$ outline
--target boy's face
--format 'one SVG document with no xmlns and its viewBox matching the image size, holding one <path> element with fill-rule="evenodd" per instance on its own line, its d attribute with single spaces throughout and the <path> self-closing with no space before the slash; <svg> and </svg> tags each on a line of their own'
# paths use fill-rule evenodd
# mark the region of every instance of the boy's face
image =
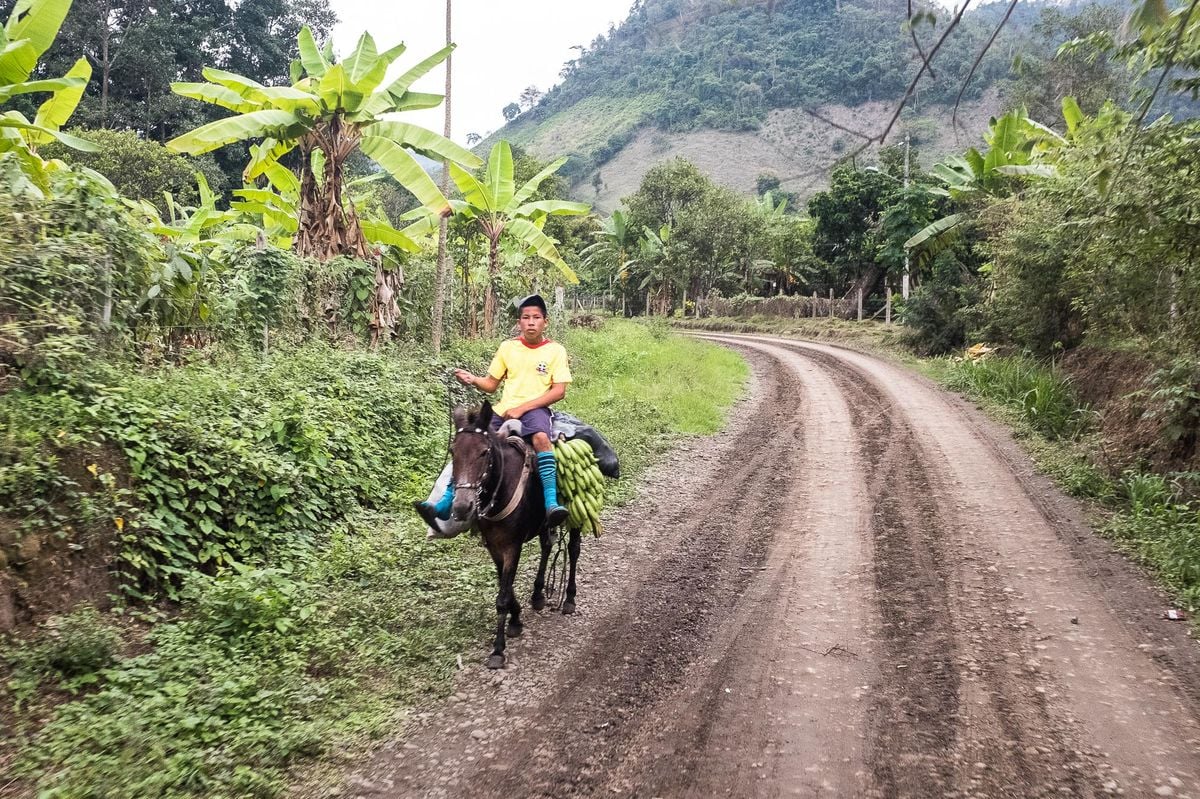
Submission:
<svg viewBox="0 0 1200 799">
<path fill-rule="evenodd" d="M 522 309 L 519 321 L 519 328 L 524 339 L 530 343 L 536 343 L 542 339 L 547 321 L 541 310 L 536 307 L 527 307 Z"/>
</svg>

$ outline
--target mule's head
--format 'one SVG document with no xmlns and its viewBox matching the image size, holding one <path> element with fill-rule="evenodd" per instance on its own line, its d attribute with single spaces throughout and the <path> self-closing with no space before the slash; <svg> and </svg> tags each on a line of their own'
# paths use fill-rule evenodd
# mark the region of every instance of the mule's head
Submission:
<svg viewBox="0 0 1200 799">
<path fill-rule="evenodd" d="M 490 426 L 494 413 L 489 403 L 484 402 L 480 409 L 456 408 L 453 414 L 455 434 L 450 447 L 453 467 L 453 479 L 456 487 L 451 513 L 455 520 L 465 520 L 478 513 L 480 489 L 493 477 L 492 471 L 496 466 L 492 452 L 492 434 Z"/>
</svg>

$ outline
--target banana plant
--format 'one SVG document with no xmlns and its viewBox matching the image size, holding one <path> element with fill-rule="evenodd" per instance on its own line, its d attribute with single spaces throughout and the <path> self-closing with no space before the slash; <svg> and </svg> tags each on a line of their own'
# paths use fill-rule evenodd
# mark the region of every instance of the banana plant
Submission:
<svg viewBox="0 0 1200 799">
<path fill-rule="evenodd" d="M 475 221 L 477 228 L 489 244 L 489 285 L 484 304 L 485 334 L 490 335 L 494 330 L 497 301 L 497 284 L 501 267 L 500 243 L 504 237 L 558 267 L 567 281 L 578 284 L 578 277 L 560 255 L 554 241 L 543 232 L 544 222 L 549 215 L 584 215 L 591 209 L 588 204 L 555 199 L 532 200 L 540 184 L 556 172 L 568 160 L 563 157 L 549 165 L 518 189 L 515 184 L 511 145 L 502 139 L 492 148 L 482 182 L 457 164 L 450 163 L 450 176 L 464 198 L 450 202 L 455 212 Z M 414 237 L 430 234 L 437 229 L 437 215 L 423 208 L 413 214 L 418 220 L 402 230 L 404 234 Z"/>
<path fill-rule="evenodd" d="M 995 197 L 1006 196 L 1010 191 L 1013 177 L 1046 178 L 1056 174 L 1055 161 L 1068 139 L 1030 118 L 1024 107 L 1013 110 L 999 118 L 993 118 L 984 139 L 988 147 L 981 153 L 977 148 L 971 147 L 962 155 L 953 155 L 932 167 L 931 173 L 943 183 L 926 189 L 930 194 L 957 199 L 965 196 L 979 194 Z M 903 246 L 914 253 L 919 264 L 925 263 L 949 246 L 959 236 L 961 224 L 969 218 L 965 213 L 953 213 L 935 220 L 906 241 Z M 1077 121 L 1078 107 L 1072 97 L 1063 100 L 1064 115 L 1072 132 Z"/>
<path fill-rule="evenodd" d="M 600 229 L 593 234 L 597 241 L 582 250 L 580 254 L 585 265 L 606 267 L 608 275 L 610 293 L 614 279 L 620 283 L 623 315 L 625 310 L 625 293 L 629 275 L 629 266 L 637 246 L 637 240 L 625 214 L 617 208 L 610 217 L 600 222 Z"/>
<path fill-rule="evenodd" d="M 387 69 L 406 51 L 403 43 L 380 53 L 371 35 L 364 33 L 349 58 L 335 64 L 331 44 L 319 49 L 308 26 L 298 36 L 300 59 L 292 64 L 292 86 L 266 86 L 243 76 L 211 68 L 202 70 L 206 83 L 173 83 L 172 88 L 179 95 L 225 108 L 236 113 L 181 135 L 167 144 L 172 150 L 196 156 L 238 141 L 259 139 L 243 177 L 252 181 L 279 165 L 279 159 L 293 150 L 299 150 L 298 203 L 294 247 L 299 254 L 326 261 L 339 255 L 370 258 L 370 241 L 411 246 L 406 236 L 379 221 L 364 224 L 344 194 L 344 164 L 356 149 L 366 154 L 435 214 L 449 215 L 452 208 L 412 153 L 473 168 L 482 163 L 474 154 L 430 130 L 391 118 L 395 113 L 437 107 L 443 96 L 410 91 L 411 84 L 442 62 L 454 48 L 452 44 L 431 55 L 389 83 L 384 84 Z M 263 203 L 264 196 L 242 196 L 242 202 Z"/>
<path fill-rule="evenodd" d="M 65 166 L 60 160 L 45 161 L 37 155 L 37 146 L 56 140 L 74 149 L 94 151 L 98 148 L 92 143 L 65 133 L 60 130 L 77 108 L 91 74 L 91 67 L 86 58 L 79 59 L 64 77 L 52 79 L 29 80 L 38 60 L 52 44 L 71 5 L 71 0 L 18 0 L 0 33 L 0 105 L 18 95 L 50 92 L 50 97 L 40 105 L 33 122 L 16 110 L 0 111 L 0 154 L 10 153 L 28 180 L 41 192 L 47 191 L 49 174 Z"/>
<path fill-rule="evenodd" d="M 653 314 L 656 310 L 662 315 L 666 316 L 671 305 L 673 277 L 676 261 L 672 247 L 672 228 L 669 223 L 664 225 L 656 232 L 648 227 L 643 227 L 643 233 L 638 241 L 639 257 L 629 263 L 630 267 L 639 266 L 644 275 L 638 289 L 646 292 L 646 313 Z"/>
</svg>

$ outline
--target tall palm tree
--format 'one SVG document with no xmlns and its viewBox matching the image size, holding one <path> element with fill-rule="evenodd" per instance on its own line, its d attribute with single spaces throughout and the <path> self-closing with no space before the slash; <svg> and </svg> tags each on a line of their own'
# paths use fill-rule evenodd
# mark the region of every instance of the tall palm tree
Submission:
<svg viewBox="0 0 1200 799">
<path fill-rule="evenodd" d="M 432 345 L 435 355 L 441 351 L 444 322 L 444 312 L 448 282 L 449 266 L 449 256 L 447 244 L 448 232 L 448 220 L 444 215 L 439 222 L 438 250 L 435 278 L 435 291 L 432 315 Z M 444 138 L 450 139 L 451 131 L 452 55 L 448 55 L 445 63 Z M 451 0 L 446 0 L 446 47 L 452 46 L 452 15 Z M 450 181 L 448 160 L 443 160 L 440 188 L 443 195 L 449 194 Z"/>
</svg>

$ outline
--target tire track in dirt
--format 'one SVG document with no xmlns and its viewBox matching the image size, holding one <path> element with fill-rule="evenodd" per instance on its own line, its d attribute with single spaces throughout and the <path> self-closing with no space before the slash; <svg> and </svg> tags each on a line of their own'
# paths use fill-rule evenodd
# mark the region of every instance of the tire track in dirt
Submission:
<svg viewBox="0 0 1200 799">
<path fill-rule="evenodd" d="M 463 670 L 451 701 L 419 712 L 406 730 L 333 795 L 410 797 L 727 796 L 1012 797 L 1124 795 L 1200 797 L 1200 716 L 1195 705 L 1200 671 L 1184 669 L 1196 647 L 1191 641 L 1148 637 L 1121 622 L 1152 594 L 1120 560 L 1105 561 L 1106 575 L 1132 575 L 1119 593 L 1103 590 L 1081 553 L 1092 535 L 1045 511 L 1068 501 L 1017 474 L 1019 461 L 973 411 L 914 375 L 859 353 L 794 340 L 708 335 L 745 353 L 753 366 L 752 396 L 740 404 L 726 433 L 687 444 L 651 475 L 639 500 L 606 516 L 607 536 L 584 546 L 579 616 L 528 613 L 527 633 L 510 647 L 510 669 L 495 675 L 475 665 Z"/>
<path fill-rule="evenodd" d="M 953 517 L 925 465 L 928 459 L 913 428 L 869 374 L 825 353 L 805 349 L 803 353 L 833 373 L 851 401 L 871 476 L 877 589 L 890 660 L 897 672 L 895 681 L 885 681 L 873 720 L 873 763 L 878 781 L 875 791 L 884 796 L 942 795 L 965 787 L 977 794 L 1000 796 L 1020 785 L 1021 796 L 1088 796 L 1096 786 L 1085 787 L 1077 777 L 1082 765 L 1070 738 L 1069 723 L 1050 714 L 1043 698 L 1045 686 L 1025 665 L 1033 655 L 1033 647 L 1019 638 L 1020 624 L 996 622 L 1017 617 L 999 586 L 975 569 L 958 543 Z"/>
<path fill-rule="evenodd" d="M 780 475 L 780 465 L 794 458 L 802 431 L 793 403 L 800 387 L 794 376 L 759 365 L 757 372 L 772 378 L 760 384 L 760 396 L 742 408 L 736 434 L 708 458 L 724 465 L 698 474 L 705 482 L 694 486 L 693 502 L 651 527 L 632 516 L 629 533 L 652 539 L 646 568 L 627 570 L 628 581 L 618 588 L 619 604 L 594 611 L 603 617 L 590 629 L 591 636 L 557 669 L 553 649 L 544 649 L 535 657 L 514 646 L 522 670 L 546 668 L 548 679 L 534 686 L 530 706 L 496 721 L 485 689 L 462 695 L 463 703 L 378 755 L 364 773 L 349 780 L 355 796 L 568 796 L 607 792 L 613 764 L 623 758 L 639 729 L 653 723 L 655 702 L 678 686 L 682 676 L 758 574 L 776 530 L 770 522 L 788 509 L 788 492 L 766 491 L 749 496 L 750 486 L 771 486 Z M 610 534 L 596 543 L 603 545 L 624 534 L 620 519 L 605 523 Z M 507 675 L 483 675 L 508 694 Z M 580 603 L 599 601 L 581 586 Z M 479 734 L 463 742 L 464 729 L 473 726 Z M 549 618 L 531 622 L 525 637 Z M 539 645 L 554 646 L 554 633 Z M 581 566 L 588 570 L 586 551 Z"/>
<path fill-rule="evenodd" d="M 825 371 L 783 349 L 749 344 L 752 361 L 756 352 L 770 356 L 773 370 L 797 375 L 802 387 L 790 411 L 803 423 L 804 439 L 795 441 L 786 461 L 779 463 L 774 489 L 788 492 L 788 509 L 771 521 L 778 529 L 760 575 L 741 598 L 681 682 L 681 688 L 660 700 L 652 722 L 633 740 L 623 761 L 613 766 L 609 789 L 637 796 L 863 796 L 870 784 L 863 733 L 871 683 L 876 682 L 869 543 L 863 533 L 867 526 L 864 486 L 847 404 Z"/>
<path fill-rule="evenodd" d="M 1073 795 L 1111 794 L 1197 796 L 1200 783 L 1200 730 L 1194 698 L 1197 686 L 1196 647 L 1181 630 L 1165 628 L 1152 632 L 1146 619 L 1157 616 L 1154 593 L 1129 565 L 1111 554 L 1104 564 L 1107 575 L 1125 575 L 1104 588 L 1096 578 L 1095 558 L 1103 545 L 1077 521 L 1064 531 L 1071 513 L 1047 513 L 1072 503 L 1056 491 L 1039 491 L 1013 467 L 1018 455 L 1000 456 L 1002 434 L 964 404 L 914 375 L 870 357 L 831 346 L 793 342 L 785 345 L 809 354 L 884 397 L 917 443 L 957 564 L 949 622 L 958 628 L 963 697 L 956 750 L 959 786 L 990 795 Z"/>
</svg>

